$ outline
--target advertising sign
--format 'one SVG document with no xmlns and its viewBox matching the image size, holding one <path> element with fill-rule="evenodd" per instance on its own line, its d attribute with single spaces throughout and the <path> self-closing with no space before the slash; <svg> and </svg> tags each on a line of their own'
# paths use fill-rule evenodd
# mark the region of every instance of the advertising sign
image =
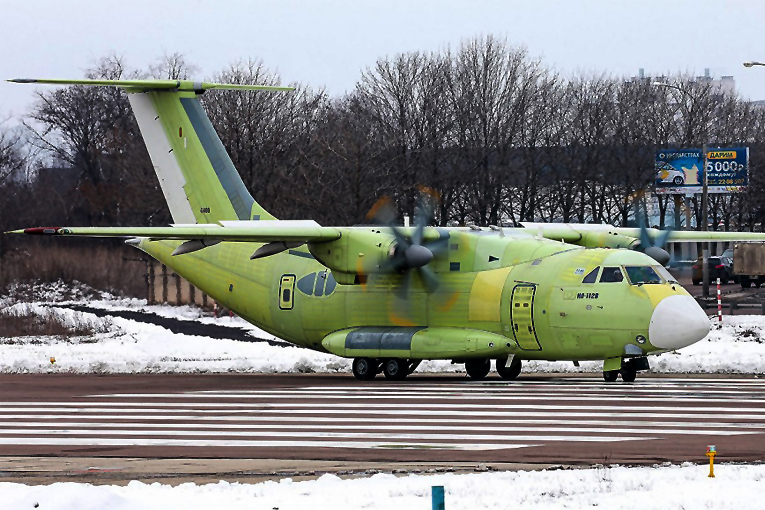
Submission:
<svg viewBox="0 0 765 510">
<path fill-rule="evenodd" d="M 665 149 L 657 152 L 655 158 L 656 184 L 656 194 L 701 194 L 703 185 L 703 159 L 701 149 Z M 724 149 L 708 149 L 706 162 L 708 193 L 727 193 L 744 191 L 748 183 L 748 168 L 749 152 L 748 148 L 728 148 Z"/>
</svg>

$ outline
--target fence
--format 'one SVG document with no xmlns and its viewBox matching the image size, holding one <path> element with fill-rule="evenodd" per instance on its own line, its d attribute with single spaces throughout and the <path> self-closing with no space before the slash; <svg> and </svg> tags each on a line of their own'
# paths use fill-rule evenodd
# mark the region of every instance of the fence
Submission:
<svg viewBox="0 0 765 510">
<path fill-rule="evenodd" d="M 156 304 L 163 303 L 179 305 L 184 304 L 192 304 L 206 308 L 214 306 L 214 301 L 201 291 L 163 264 L 153 260 L 147 261 L 146 282 L 148 304 Z"/>
</svg>

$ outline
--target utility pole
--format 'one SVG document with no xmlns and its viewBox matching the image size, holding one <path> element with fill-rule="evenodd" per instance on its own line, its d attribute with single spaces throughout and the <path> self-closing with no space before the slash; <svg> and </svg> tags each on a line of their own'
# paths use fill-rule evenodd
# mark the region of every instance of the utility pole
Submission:
<svg viewBox="0 0 765 510">
<path fill-rule="evenodd" d="M 702 232 L 708 231 L 708 184 L 707 161 L 707 155 L 708 149 L 706 141 L 702 147 L 703 182 L 702 197 Z M 703 296 L 708 298 L 709 294 L 709 240 L 703 241 L 703 264 L 702 268 L 703 284 Z"/>
<path fill-rule="evenodd" d="M 708 187 L 707 164 L 707 155 L 708 149 L 706 140 L 707 136 L 706 122 L 703 127 L 702 138 L 703 142 L 701 158 L 702 166 L 702 176 L 703 180 L 702 189 L 702 198 L 701 231 L 705 232 L 708 231 Z M 703 297 L 709 297 L 709 270 L 708 266 L 709 256 L 709 241 L 702 241 L 702 265 Z M 696 99 L 687 91 L 676 85 L 660 82 L 652 82 L 653 85 L 663 87 L 675 89 L 690 99 L 696 105 Z M 686 228 L 690 230 L 690 197 L 686 194 Z M 748 67 L 752 65 L 765 65 L 758 63 L 745 63 L 744 65 Z"/>
</svg>

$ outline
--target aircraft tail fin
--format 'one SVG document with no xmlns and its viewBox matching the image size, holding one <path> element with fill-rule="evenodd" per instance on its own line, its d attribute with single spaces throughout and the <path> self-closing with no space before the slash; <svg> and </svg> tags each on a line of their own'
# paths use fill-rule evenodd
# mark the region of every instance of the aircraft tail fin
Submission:
<svg viewBox="0 0 765 510">
<path fill-rule="evenodd" d="M 272 220 L 276 219 L 258 204 L 249 193 L 196 96 L 210 89 L 285 91 L 294 90 L 290 87 L 225 84 L 179 80 L 70 80 L 48 79 L 17 79 L 8 81 L 19 83 L 108 86 L 121 87 L 126 91 L 174 222 L 182 224 L 205 224 L 236 220 Z"/>
</svg>

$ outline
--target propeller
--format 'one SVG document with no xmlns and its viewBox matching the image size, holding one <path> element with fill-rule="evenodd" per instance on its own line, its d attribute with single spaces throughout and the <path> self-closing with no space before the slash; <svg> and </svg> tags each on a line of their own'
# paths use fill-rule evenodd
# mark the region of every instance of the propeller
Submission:
<svg viewBox="0 0 765 510">
<path fill-rule="evenodd" d="M 671 230 L 668 229 L 663 231 L 652 240 L 648 233 L 643 216 L 640 214 L 639 222 L 640 232 L 639 245 L 638 249 L 655 260 L 664 267 L 669 263 L 671 258 L 669 253 L 664 249 L 671 234 Z"/>
<path fill-rule="evenodd" d="M 440 286 L 436 273 L 428 265 L 435 257 L 447 249 L 449 236 L 448 232 L 440 232 L 437 239 L 425 240 L 425 227 L 434 219 L 432 202 L 437 198 L 434 192 L 426 189 L 421 189 L 422 193 L 415 209 L 414 230 L 409 238 L 402 228 L 397 225 L 396 220 L 397 215 L 392 201 L 389 197 L 385 197 L 377 202 L 369 212 L 367 218 L 375 223 L 387 226 L 394 235 L 396 242 L 392 251 L 389 264 L 390 272 L 401 273 L 403 277 L 399 290 L 402 297 L 406 296 L 411 289 L 414 273 L 420 278 L 428 293 L 432 293 Z"/>
</svg>

